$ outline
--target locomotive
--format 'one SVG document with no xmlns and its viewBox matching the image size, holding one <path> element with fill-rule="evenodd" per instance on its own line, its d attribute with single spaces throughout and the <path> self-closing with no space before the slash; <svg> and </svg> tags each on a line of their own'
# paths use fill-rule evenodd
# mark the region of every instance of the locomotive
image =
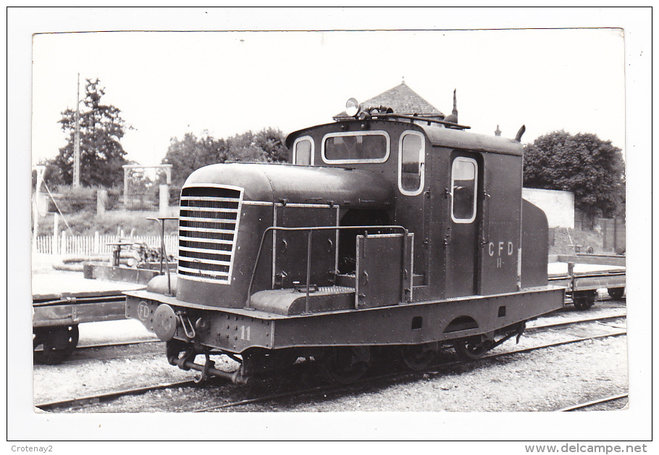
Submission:
<svg viewBox="0 0 659 455">
<path fill-rule="evenodd" d="M 303 358 L 315 361 L 330 379 L 344 384 L 362 377 L 378 354 L 394 355 L 410 368 L 421 371 L 431 363 L 439 349 L 450 346 L 462 357 L 475 358 L 512 337 L 521 336 L 527 321 L 564 306 L 564 288 L 547 284 L 548 230 L 545 212 L 522 198 L 522 128 L 515 139 L 473 133 L 457 122 L 457 114 L 446 117 L 394 113 L 390 107 L 363 107 L 350 98 L 345 115 L 335 117 L 334 121 L 290 133 L 285 142 L 290 151 L 290 164 L 225 163 L 199 168 L 187 178 L 180 195 L 178 268 L 176 274 L 154 277 L 144 290 L 126 292 L 126 316 L 138 319 L 165 342 L 169 364 L 202 372 L 199 379 L 216 376 L 240 383 L 251 377 L 276 371 Z M 217 368 L 209 356 L 224 354 L 241 363 L 233 372 Z"/>
</svg>

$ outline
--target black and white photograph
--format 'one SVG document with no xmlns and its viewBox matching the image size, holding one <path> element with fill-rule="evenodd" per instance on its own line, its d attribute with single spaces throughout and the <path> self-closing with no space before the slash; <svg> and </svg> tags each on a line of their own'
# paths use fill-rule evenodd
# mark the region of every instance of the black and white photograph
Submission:
<svg viewBox="0 0 659 455">
<path fill-rule="evenodd" d="M 107 8 L 8 8 L 7 227 L 7 441 L 41 441 L 16 447 L 48 448 L 44 441 L 66 441 L 68 450 L 83 450 L 75 441 L 429 441 L 504 453 L 611 451 L 645 453 L 652 438 L 651 153 L 651 8 Z"/>
</svg>

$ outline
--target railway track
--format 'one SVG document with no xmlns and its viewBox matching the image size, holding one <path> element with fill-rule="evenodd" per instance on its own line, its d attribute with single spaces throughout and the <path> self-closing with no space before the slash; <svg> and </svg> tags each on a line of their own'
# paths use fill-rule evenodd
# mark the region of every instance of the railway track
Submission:
<svg viewBox="0 0 659 455">
<path fill-rule="evenodd" d="M 51 411 L 64 408 L 74 408 L 81 407 L 88 404 L 95 404 L 112 400 L 123 396 L 136 395 L 152 391 L 183 386 L 189 386 L 194 384 L 194 380 L 187 380 L 183 381 L 173 382 L 158 385 L 141 387 L 126 389 L 110 392 L 87 396 L 71 399 L 52 402 L 35 405 L 35 407 L 44 411 Z"/>
<path fill-rule="evenodd" d="M 109 343 L 97 343 L 83 344 L 76 346 L 76 350 L 85 350 L 98 349 L 118 347 L 127 346 L 135 346 L 143 344 L 154 344 L 162 342 L 157 339 L 144 339 L 142 340 L 128 340 Z M 35 352 L 39 352 L 41 349 L 35 349 Z"/>
<path fill-rule="evenodd" d="M 438 375 L 453 367 L 470 363 L 470 361 L 455 360 L 443 363 L 425 371 L 417 372 L 407 371 L 373 375 L 349 385 L 317 385 L 301 389 L 297 388 L 276 393 L 235 400 L 211 406 L 190 410 L 192 412 L 208 412 L 277 400 L 290 397 L 332 393 L 354 390 L 355 388 L 380 381 L 397 381 L 412 378 Z M 179 387 L 198 387 L 194 379 L 109 392 L 70 399 L 38 404 L 34 406 L 42 411 L 73 410 L 108 402 L 112 401 L 125 396 L 146 394 L 148 392 Z M 479 361 L 531 352 L 544 349 L 605 338 L 622 336 L 626 335 L 626 330 L 620 330 L 607 333 L 582 337 L 573 337 L 569 339 L 522 348 L 490 353 L 482 357 Z M 574 325 L 582 323 L 605 322 L 625 318 L 624 314 L 572 321 L 556 322 L 528 328 L 529 332 L 537 332 Z"/>
<path fill-rule="evenodd" d="M 461 360 L 444 363 L 442 365 L 426 371 L 416 372 L 403 372 L 372 376 L 368 377 L 349 385 L 324 385 L 312 387 L 305 389 L 285 392 L 235 401 L 193 410 L 192 412 L 209 412 L 252 404 L 262 403 L 283 398 L 287 398 L 297 396 L 333 393 L 348 392 L 366 384 L 382 381 L 388 381 L 400 380 L 408 378 L 436 376 L 442 374 L 449 368 L 474 362 Z M 625 330 L 613 333 L 579 338 L 537 346 L 498 353 L 493 353 L 482 357 L 479 361 L 520 354 L 553 347 L 605 338 L 627 335 Z"/>
<path fill-rule="evenodd" d="M 595 322 L 604 322 L 627 318 L 626 317 L 626 314 L 614 314 L 616 315 L 611 315 L 589 318 L 573 320 L 554 322 L 530 326 L 525 329 L 525 333 L 530 333 L 547 329 L 563 327 L 571 325 L 584 323 Z"/>
<path fill-rule="evenodd" d="M 624 400 L 628 399 L 628 394 L 619 394 L 598 399 L 559 409 L 558 411 L 562 412 L 566 412 L 579 411 L 605 404 L 613 403 Z"/>
<path fill-rule="evenodd" d="M 79 350 L 97 349 L 108 348 L 123 346 L 135 346 L 143 344 L 152 344 L 163 343 L 158 339 L 145 339 L 143 340 L 133 340 L 123 341 L 108 343 L 99 343 L 85 344 L 77 346 L 76 349 Z"/>
</svg>

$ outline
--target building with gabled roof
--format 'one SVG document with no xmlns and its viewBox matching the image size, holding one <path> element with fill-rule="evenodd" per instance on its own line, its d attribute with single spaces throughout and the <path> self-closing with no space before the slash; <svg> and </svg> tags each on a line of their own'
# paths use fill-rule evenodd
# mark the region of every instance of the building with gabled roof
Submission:
<svg viewBox="0 0 659 455">
<path fill-rule="evenodd" d="M 382 106 L 387 107 L 392 109 L 394 113 L 404 115 L 419 115 L 425 117 L 435 118 L 439 120 L 443 120 L 445 116 L 442 112 L 424 99 L 414 91 L 404 82 L 384 92 L 361 103 L 361 106 L 365 109 Z M 346 111 L 344 111 L 336 115 L 337 118 L 347 117 Z"/>
</svg>

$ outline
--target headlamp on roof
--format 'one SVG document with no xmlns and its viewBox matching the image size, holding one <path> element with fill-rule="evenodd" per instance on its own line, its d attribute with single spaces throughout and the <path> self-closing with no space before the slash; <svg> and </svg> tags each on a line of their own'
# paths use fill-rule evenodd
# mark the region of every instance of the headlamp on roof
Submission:
<svg viewBox="0 0 659 455">
<path fill-rule="evenodd" d="M 352 117 L 356 116 L 359 112 L 360 110 L 360 106 L 358 101 L 354 98 L 349 98 L 346 103 L 346 113 L 347 115 Z"/>
</svg>

